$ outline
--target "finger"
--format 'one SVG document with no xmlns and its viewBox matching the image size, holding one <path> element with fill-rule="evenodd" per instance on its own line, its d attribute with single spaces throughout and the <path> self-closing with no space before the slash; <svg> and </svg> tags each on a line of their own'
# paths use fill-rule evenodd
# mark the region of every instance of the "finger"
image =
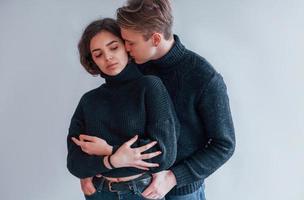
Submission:
<svg viewBox="0 0 304 200">
<path fill-rule="evenodd" d="M 96 189 L 95 188 L 93 184 L 88 184 L 84 186 L 83 191 L 84 193 L 89 195 L 94 193 Z"/>
<path fill-rule="evenodd" d="M 138 135 L 135 136 L 125 143 L 126 145 L 130 146 L 134 144 L 138 138 Z"/>
<path fill-rule="evenodd" d="M 148 195 L 144 198 L 151 199 L 161 199 L 157 197 L 159 196 L 158 195 L 153 193 L 152 193 Z"/>
<path fill-rule="evenodd" d="M 79 146 L 82 146 L 82 142 L 74 137 L 71 138 L 74 143 Z"/>
<path fill-rule="evenodd" d="M 77 145 L 80 146 L 81 150 L 86 153 L 87 153 L 87 146 L 86 142 L 81 141 L 78 140 L 74 142 L 77 142 Z"/>
<path fill-rule="evenodd" d="M 93 183 L 92 183 L 89 189 L 92 195 L 96 190 L 94 186 Z"/>
<path fill-rule="evenodd" d="M 86 153 L 88 153 L 86 149 L 85 148 L 81 146 L 81 150 Z"/>
<path fill-rule="evenodd" d="M 90 187 L 85 190 L 87 192 L 83 192 L 87 195 L 91 195 L 96 192 L 96 190 L 93 185 L 92 187 Z"/>
<path fill-rule="evenodd" d="M 151 148 L 158 143 L 156 142 L 158 141 L 154 141 L 152 142 L 151 142 L 143 146 L 136 148 L 137 151 L 142 152 L 143 152 Z"/>
<path fill-rule="evenodd" d="M 88 195 L 89 195 L 95 192 L 96 190 L 92 182 L 92 178 L 88 178 L 84 179 L 81 179 L 81 187 L 84 193 Z"/>
<path fill-rule="evenodd" d="M 148 187 L 149 188 L 146 188 L 142 194 L 145 198 L 148 198 L 149 195 L 153 193 L 154 189 L 154 186 L 152 185 L 153 181 L 152 182 Z"/>
<path fill-rule="evenodd" d="M 148 159 L 150 159 L 157 156 L 161 154 L 161 151 L 158 151 L 156 152 L 144 154 L 141 155 L 141 159 L 143 160 Z"/>
<path fill-rule="evenodd" d="M 92 153 L 90 149 L 88 147 L 88 142 L 83 142 L 83 145 L 81 147 L 82 151 L 90 155 L 92 155 Z"/>
<path fill-rule="evenodd" d="M 151 199 L 161 199 L 161 197 L 157 194 L 151 193 L 153 194 L 148 195 L 148 197 L 146 198 Z"/>
<path fill-rule="evenodd" d="M 157 163 L 151 163 L 143 161 L 139 161 L 137 165 L 138 165 L 142 167 L 149 167 L 147 168 L 154 167 L 159 167 L 159 164 Z"/>
<path fill-rule="evenodd" d="M 95 141 L 96 137 L 95 136 L 91 136 L 83 134 L 82 134 L 78 137 L 82 140 L 88 141 L 92 142 Z"/>
<path fill-rule="evenodd" d="M 142 170 L 148 171 L 150 169 L 139 165 L 135 165 L 134 167 Z"/>
</svg>

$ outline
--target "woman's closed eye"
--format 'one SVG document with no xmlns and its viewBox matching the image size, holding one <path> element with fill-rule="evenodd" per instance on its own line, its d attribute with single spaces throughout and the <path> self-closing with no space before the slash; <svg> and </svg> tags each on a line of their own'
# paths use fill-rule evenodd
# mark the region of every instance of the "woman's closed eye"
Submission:
<svg viewBox="0 0 304 200">
<path fill-rule="evenodd" d="M 97 54 L 95 54 L 94 57 L 97 58 L 101 57 L 103 54 L 101 53 Z"/>
<path fill-rule="evenodd" d="M 109 49 L 113 51 L 118 49 L 118 46 L 114 46 Z"/>
</svg>

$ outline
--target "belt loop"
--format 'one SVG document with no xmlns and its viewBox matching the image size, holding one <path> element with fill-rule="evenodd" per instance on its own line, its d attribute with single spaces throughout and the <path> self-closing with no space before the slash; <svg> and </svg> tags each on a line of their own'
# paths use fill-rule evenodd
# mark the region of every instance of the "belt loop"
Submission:
<svg viewBox="0 0 304 200">
<path fill-rule="evenodd" d="M 102 188 L 103 190 L 104 181 L 105 183 L 105 178 L 103 177 L 101 177 L 101 181 L 99 185 L 96 190 L 99 192 L 101 192 Z"/>
<path fill-rule="evenodd" d="M 131 190 L 135 193 L 133 194 L 138 194 L 139 192 L 139 191 L 137 187 L 136 183 L 133 179 L 131 182 L 133 184 L 129 185 L 130 190 Z"/>
</svg>

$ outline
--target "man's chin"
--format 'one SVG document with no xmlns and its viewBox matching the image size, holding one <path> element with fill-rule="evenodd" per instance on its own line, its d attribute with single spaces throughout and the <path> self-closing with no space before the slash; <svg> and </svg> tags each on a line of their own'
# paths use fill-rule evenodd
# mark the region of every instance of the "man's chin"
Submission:
<svg viewBox="0 0 304 200">
<path fill-rule="evenodd" d="M 141 64 L 145 63 L 145 61 L 133 59 L 133 61 L 137 64 Z"/>
</svg>

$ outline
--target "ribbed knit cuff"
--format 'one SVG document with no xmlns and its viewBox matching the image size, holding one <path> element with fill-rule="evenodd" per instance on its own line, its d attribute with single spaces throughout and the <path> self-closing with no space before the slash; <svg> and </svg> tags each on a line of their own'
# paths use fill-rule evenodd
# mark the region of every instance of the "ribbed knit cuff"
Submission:
<svg viewBox="0 0 304 200">
<path fill-rule="evenodd" d="M 170 169 L 174 174 L 176 178 L 177 184 L 169 193 L 169 195 L 184 195 L 189 194 L 194 192 L 200 187 L 201 187 L 204 182 L 204 180 L 197 180 L 197 176 L 196 178 L 191 172 L 189 168 L 184 164 L 180 164 L 170 168 Z"/>
<path fill-rule="evenodd" d="M 176 178 L 177 183 L 177 187 L 180 187 L 187 184 L 192 183 L 194 182 L 195 178 L 192 174 L 191 172 L 186 165 L 182 164 L 179 164 L 179 165 L 171 167 L 170 169 L 174 174 Z"/>
<path fill-rule="evenodd" d="M 104 157 L 106 156 L 98 156 L 98 158 L 95 157 L 92 163 L 89 163 L 93 166 L 98 166 L 98 172 L 96 173 L 104 173 L 109 171 L 112 169 L 107 168 L 104 163 Z"/>
</svg>

